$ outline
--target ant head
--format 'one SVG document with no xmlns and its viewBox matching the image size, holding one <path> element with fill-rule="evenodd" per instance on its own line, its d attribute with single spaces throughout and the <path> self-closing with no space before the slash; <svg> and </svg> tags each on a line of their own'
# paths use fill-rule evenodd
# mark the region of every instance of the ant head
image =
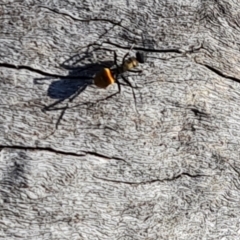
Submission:
<svg viewBox="0 0 240 240">
<path fill-rule="evenodd" d="M 145 61 L 145 56 L 143 52 L 137 52 L 136 54 L 136 58 L 139 63 L 144 63 Z"/>
</svg>

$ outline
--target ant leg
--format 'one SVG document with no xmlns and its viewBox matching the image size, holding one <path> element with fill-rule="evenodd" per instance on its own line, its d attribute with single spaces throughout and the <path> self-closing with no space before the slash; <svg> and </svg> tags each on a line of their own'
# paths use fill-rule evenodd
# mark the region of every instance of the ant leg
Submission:
<svg viewBox="0 0 240 240">
<path fill-rule="evenodd" d="M 125 83 L 128 83 L 126 84 L 132 88 L 132 89 L 136 88 L 136 89 L 139 87 L 134 87 L 130 82 L 125 76 L 121 75 L 121 76 Z"/>
<path fill-rule="evenodd" d="M 118 92 L 116 93 L 121 93 L 121 86 L 118 80 L 116 80 L 116 82 L 118 86 Z"/>
<path fill-rule="evenodd" d="M 134 70 L 130 69 L 130 70 L 127 71 L 129 72 L 138 73 L 142 73 L 142 70 Z"/>
<path fill-rule="evenodd" d="M 118 84 L 118 91 L 115 93 L 109 96 L 104 99 L 101 100 L 106 100 L 120 93 L 121 91 L 121 87 L 119 82 L 115 82 Z"/>
<path fill-rule="evenodd" d="M 122 75 L 121 74 L 122 79 L 131 87 L 134 99 L 135 107 L 137 112 L 138 112 L 136 107 L 137 103 L 135 93 L 133 89 L 134 89 L 134 88 L 127 78 L 126 78 Z"/>
<path fill-rule="evenodd" d="M 61 113 L 55 125 L 55 130 L 57 130 L 60 123 L 63 117 L 63 116 L 65 113 L 68 107 L 68 106 L 69 105 L 65 106 L 61 112 Z"/>
<path fill-rule="evenodd" d="M 69 99 L 69 102 L 73 102 L 73 101 L 77 96 L 81 94 L 81 92 L 83 92 L 86 88 L 88 85 L 89 84 L 84 84 L 83 86 L 78 89 L 76 93 L 72 95 Z"/>
<path fill-rule="evenodd" d="M 86 83 L 84 86 L 79 89 L 78 90 L 78 91 L 69 98 L 68 101 L 67 105 L 63 108 L 59 117 L 55 125 L 55 129 L 57 129 L 65 113 L 69 106 L 68 107 L 68 103 L 73 102 L 73 101 L 80 93 L 86 89 L 87 85 Z"/>
<path fill-rule="evenodd" d="M 129 54 L 129 52 L 125 54 L 122 61 L 122 64 L 124 64 L 126 58 Z"/>
<path fill-rule="evenodd" d="M 117 61 L 117 54 L 115 50 L 114 52 L 114 64 L 115 64 L 118 69 L 119 67 Z"/>
<path fill-rule="evenodd" d="M 69 96 L 68 103 L 66 104 L 66 106 L 57 108 L 57 107 L 55 108 L 56 105 L 64 101 L 66 99 L 61 99 L 48 106 L 47 106 L 41 111 L 46 111 L 61 110 L 61 113 L 55 125 L 55 130 L 57 130 L 60 123 L 65 113 L 68 108 L 68 104 L 69 103 L 74 101 L 73 100 L 80 94 L 80 93 L 86 89 L 87 85 L 86 83 L 85 85 L 80 88 L 77 92 L 70 97 Z"/>
<path fill-rule="evenodd" d="M 115 83 L 117 83 L 118 87 L 118 91 L 111 95 L 105 98 L 104 100 L 106 100 L 120 93 L 121 91 L 121 86 L 118 80 L 117 79 L 118 75 L 116 75 L 115 80 L 116 78 Z"/>
<path fill-rule="evenodd" d="M 51 104 L 47 106 L 46 106 L 41 110 L 44 112 L 49 111 L 58 110 L 58 108 L 54 108 L 54 107 L 65 100 L 66 99 L 62 99 L 58 100 Z"/>
</svg>

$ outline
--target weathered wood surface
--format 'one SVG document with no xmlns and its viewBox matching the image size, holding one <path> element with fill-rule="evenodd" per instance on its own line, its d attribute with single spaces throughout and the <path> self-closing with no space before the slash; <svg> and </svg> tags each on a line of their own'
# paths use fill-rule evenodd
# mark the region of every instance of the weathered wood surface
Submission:
<svg viewBox="0 0 240 240">
<path fill-rule="evenodd" d="M 116 239 L 120 240 L 133 239 L 239 239 L 240 191 L 239 123 L 240 119 L 240 52 L 240 3 L 236 1 L 211 0 L 167 1 L 107 1 L 103 3 L 99 1 L 7 1 L 2 0 L 0 6 L 1 19 L 0 44 L 1 49 L 0 60 L 0 145 L 1 149 L 0 166 L 1 185 L 0 196 L 0 239 Z M 91 85 L 91 79 L 104 64 L 111 65 L 113 58 L 112 50 L 116 50 L 120 60 L 134 42 L 133 54 L 139 48 L 147 54 L 147 62 L 139 67 L 144 71 L 140 74 L 127 73 L 130 82 L 135 86 L 136 104 L 130 87 L 124 85 L 119 95 L 103 100 L 117 90 L 117 84 L 103 90 Z"/>
</svg>

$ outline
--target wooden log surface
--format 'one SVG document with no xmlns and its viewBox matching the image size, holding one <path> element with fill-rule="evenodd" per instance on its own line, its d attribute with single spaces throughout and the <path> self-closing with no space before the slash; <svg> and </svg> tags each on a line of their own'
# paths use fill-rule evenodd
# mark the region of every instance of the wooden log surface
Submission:
<svg viewBox="0 0 240 240">
<path fill-rule="evenodd" d="M 99 239 L 103 240 L 208 239 L 239 239 L 240 203 L 240 158 L 239 154 L 240 128 L 240 93 L 240 33 L 240 3 L 234 0 L 156 1 L 135 0 L 131 1 L 44 1 L 28 0 L 18 1 L 2 0 L 0 4 L 1 23 L 0 40 L 0 150 L 0 205 L 0 239 Z M 128 72 L 124 74 L 134 88 L 129 87 L 120 76 L 121 92 L 111 97 L 119 89 L 116 83 L 103 90 L 91 84 L 95 74 L 105 66 L 110 67 L 114 64 L 113 52 L 117 52 L 119 65 L 131 47 L 130 56 L 141 50 L 146 56 L 146 63 L 138 65 L 141 73 Z"/>
</svg>

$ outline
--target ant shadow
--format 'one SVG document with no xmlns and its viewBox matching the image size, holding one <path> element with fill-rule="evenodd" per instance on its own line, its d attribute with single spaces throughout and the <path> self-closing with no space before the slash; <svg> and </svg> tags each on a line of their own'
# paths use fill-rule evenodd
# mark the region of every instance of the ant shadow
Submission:
<svg viewBox="0 0 240 240">
<path fill-rule="evenodd" d="M 114 61 L 103 61 L 96 63 L 89 63 L 82 66 L 78 64 L 84 61 L 89 60 L 93 58 L 93 53 L 87 53 L 81 58 L 80 54 L 75 55 L 64 62 L 59 66 L 69 71 L 68 75 L 66 76 L 51 74 L 47 77 L 41 78 L 34 78 L 34 84 L 44 84 L 45 81 L 51 81 L 47 91 L 47 96 L 56 100 L 48 106 L 44 106 L 42 110 L 44 112 L 61 110 L 61 113 L 55 125 L 55 129 L 57 129 L 60 122 L 66 110 L 69 108 L 68 105 L 71 102 L 77 97 L 89 86 L 93 84 L 93 79 L 97 72 L 99 72 L 104 66 L 109 68 L 114 65 Z M 64 106 L 60 106 L 63 102 L 67 102 Z M 104 53 L 104 49 L 98 49 Z M 93 51 L 96 53 L 96 50 Z"/>
</svg>

